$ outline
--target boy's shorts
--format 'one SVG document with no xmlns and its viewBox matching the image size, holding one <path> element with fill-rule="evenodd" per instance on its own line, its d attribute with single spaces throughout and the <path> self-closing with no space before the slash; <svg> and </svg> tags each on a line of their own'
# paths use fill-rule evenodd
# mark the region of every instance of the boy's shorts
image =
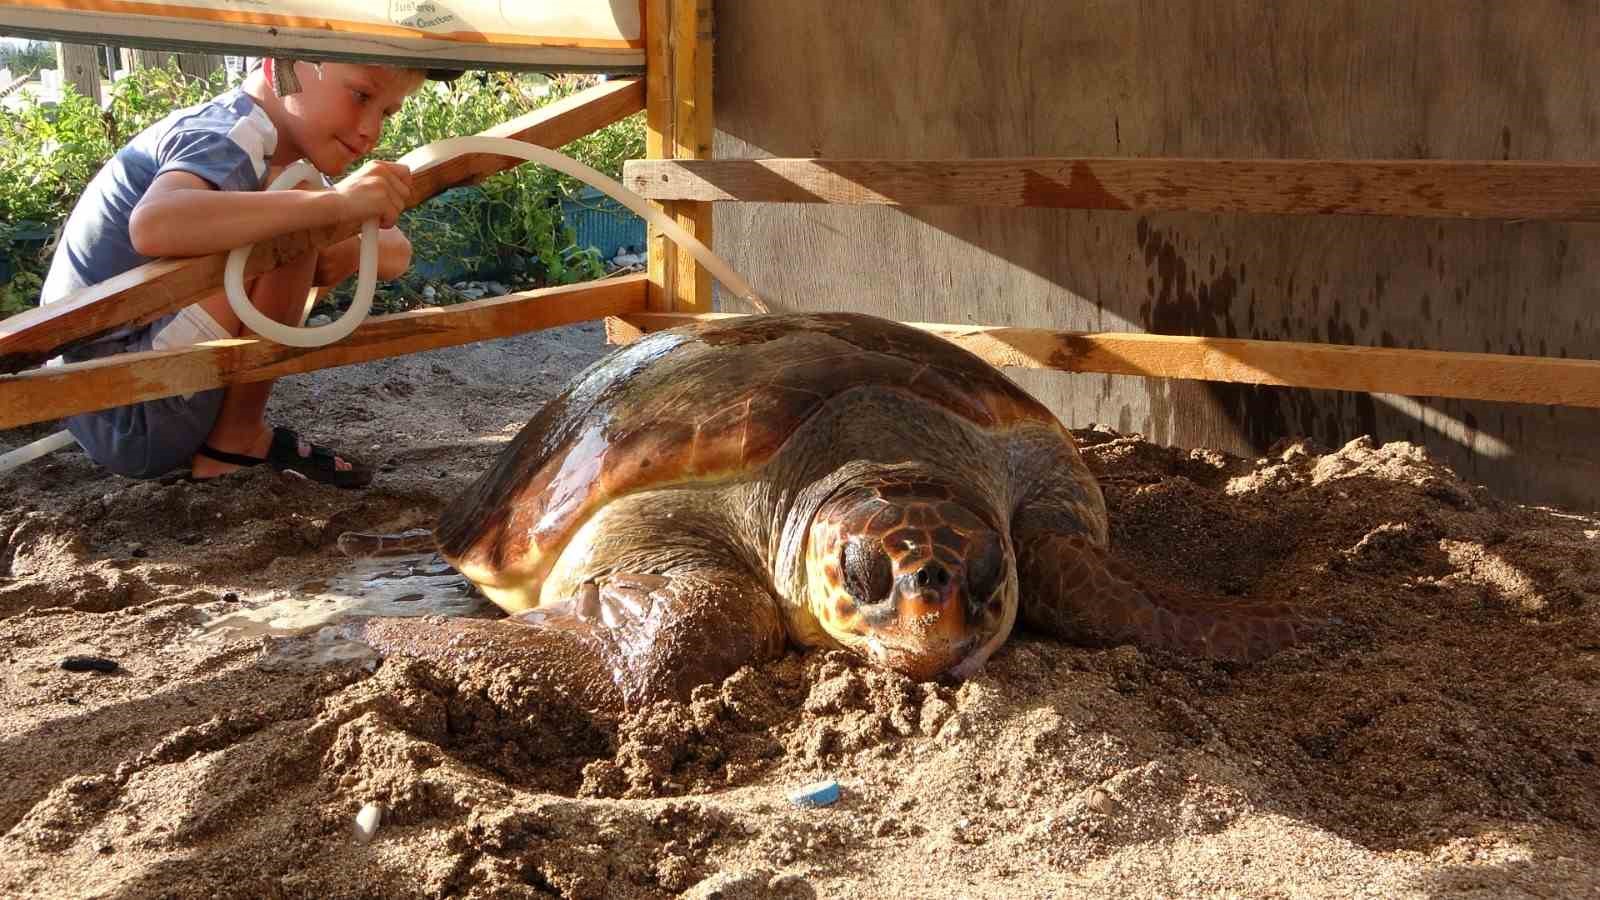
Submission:
<svg viewBox="0 0 1600 900">
<path fill-rule="evenodd" d="M 79 445 L 98 464 L 118 474 L 133 478 L 153 478 L 187 465 L 208 436 L 220 411 L 224 390 L 219 388 L 188 395 L 163 398 L 69 417 L 64 422 Z M 193 304 L 174 315 L 163 317 L 121 338 L 101 342 L 65 355 L 68 361 L 76 362 L 118 353 L 168 349 L 233 337 L 202 308 Z"/>
</svg>

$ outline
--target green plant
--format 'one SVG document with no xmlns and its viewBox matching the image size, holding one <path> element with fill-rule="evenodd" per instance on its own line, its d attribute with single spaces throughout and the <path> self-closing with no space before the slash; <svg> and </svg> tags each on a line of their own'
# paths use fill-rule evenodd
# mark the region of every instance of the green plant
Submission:
<svg viewBox="0 0 1600 900">
<path fill-rule="evenodd" d="M 173 61 L 165 68 L 141 68 L 113 86 L 106 110 L 68 88 L 53 107 L 25 101 L 16 111 L 0 112 L 0 278 L 1 301 L 9 309 L 36 305 L 42 276 L 49 264 L 47 237 L 57 231 L 91 178 L 122 144 L 173 110 L 199 103 L 226 88 L 220 71 L 207 80 L 185 76 Z M 449 192 L 406 213 L 401 225 L 413 242 L 416 260 L 450 260 L 473 272 L 535 284 L 566 284 L 604 274 L 596 252 L 575 246 L 572 233 L 561 224 L 560 200 L 580 187 L 579 182 L 532 163 L 489 177 L 480 185 Z M 374 157 L 393 159 L 416 147 L 443 138 L 477 133 L 583 89 L 595 81 L 594 76 L 546 76 L 492 72 L 468 72 L 452 84 L 427 83 L 389 120 Z M 643 115 L 637 115 L 566 145 L 562 151 L 606 173 L 619 177 L 622 161 L 644 154 Z M 410 276 L 405 284 L 390 284 L 380 293 L 379 308 L 407 307 L 420 298 L 420 276 Z M 350 293 L 349 283 L 334 294 L 335 306 Z"/>
<path fill-rule="evenodd" d="M 43 282 L 42 278 L 34 272 L 22 272 L 12 277 L 4 286 L 0 286 L 0 316 L 8 316 L 22 312 L 36 305 Z"/>
<path fill-rule="evenodd" d="M 203 79 L 181 72 L 174 58 L 165 67 L 136 69 L 113 87 L 108 112 L 104 118 L 113 148 L 118 148 L 148 127 L 175 110 L 195 105 L 220 94 L 227 88 L 227 75 L 220 67 Z"/>
<path fill-rule="evenodd" d="M 535 259 L 542 270 L 537 280 L 558 285 L 604 274 L 597 258 L 570 263 L 582 250 L 574 250 L 572 232 L 561 227 L 559 201 L 583 188 L 583 183 L 541 165 L 525 164 L 488 178 L 474 190 L 452 192 L 409 212 L 404 226 L 420 258 L 467 260 L 471 269 L 487 265 L 493 271 L 504 271 L 506 265 L 495 261 L 514 255 Z M 596 82 L 593 77 L 569 76 L 555 78 L 497 73 L 468 73 L 450 85 L 426 84 L 385 127 L 384 138 L 374 155 L 394 160 L 415 147 L 448 137 L 473 134 L 570 95 Z M 606 174 L 619 178 L 624 160 L 644 155 L 643 115 L 636 115 L 567 144 L 559 150 Z"/>
<path fill-rule="evenodd" d="M 526 164 L 491 176 L 476 186 L 446 192 L 402 215 L 401 227 L 412 241 L 416 261 L 449 261 L 459 269 L 484 277 L 541 285 L 566 284 L 601 277 L 605 269 L 597 251 L 576 246 L 574 233 L 562 223 L 560 201 L 582 189 L 583 183 L 537 164 Z M 450 85 L 427 83 L 389 120 L 373 157 L 395 160 L 414 148 L 440 139 L 477 133 L 564 98 L 597 82 L 592 76 L 542 76 L 495 72 L 468 72 Z M 640 113 L 570 143 L 559 150 L 612 177 L 620 177 L 623 162 L 644 153 L 644 121 Z M 408 276 L 405 284 L 379 288 L 375 309 L 406 308 L 417 303 L 419 276 Z M 345 306 L 353 288 L 347 282 L 329 298 L 328 306 Z M 457 295 L 439 290 L 434 302 L 451 302 Z"/>
<path fill-rule="evenodd" d="M 54 45 L 47 42 L 27 41 L 16 44 L 0 45 L 0 67 L 8 68 L 17 75 L 55 66 L 56 58 Z"/>
<path fill-rule="evenodd" d="M 209 80 L 192 78 L 178 71 L 175 60 L 168 68 L 138 69 L 112 87 L 110 104 L 104 110 L 66 84 L 59 102 L 48 106 L 26 99 L 16 110 L 0 113 L 0 271 L 10 270 L 11 276 L 2 286 L 7 306 L 36 305 L 43 274 L 50 260 L 44 255 L 50 244 L 40 238 L 56 232 L 91 179 L 124 142 L 174 109 L 190 106 L 222 91 L 224 75 L 218 72 Z"/>
</svg>

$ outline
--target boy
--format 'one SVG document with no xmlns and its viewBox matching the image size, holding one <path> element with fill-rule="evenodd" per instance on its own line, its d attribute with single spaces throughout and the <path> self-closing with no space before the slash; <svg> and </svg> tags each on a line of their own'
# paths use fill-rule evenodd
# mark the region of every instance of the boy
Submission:
<svg viewBox="0 0 1600 900">
<path fill-rule="evenodd" d="M 403 165 L 372 161 L 330 190 L 260 191 L 282 168 L 304 157 L 325 175 L 337 175 L 377 144 L 383 123 L 425 79 L 421 70 L 337 63 L 314 64 L 268 58 L 238 88 L 198 106 L 175 112 L 137 136 L 95 175 L 64 226 L 41 297 L 47 304 L 158 257 L 210 255 L 300 229 L 378 218 L 381 229 L 378 279 L 396 278 L 410 266 L 410 242 L 394 227 L 410 196 L 411 175 Z M 203 480 L 262 463 L 344 488 L 369 484 L 372 471 L 324 447 L 312 446 L 289 429 L 268 427 L 264 415 L 272 381 L 243 384 L 70 417 L 66 424 L 76 440 L 96 463 L 127 477 L 151 478 L 188 464 L 192 479 Z M 124 329 L 63 355 L 70 362 L 122 352 L 169 348 L 247 334 L 220 289 L 212 296 L 142 327 Z M 356 271 L 360 238 L 352 238 L 256 278 L 247 290 L 254 305 L 273 320 L 299 325 L 311 286 L 333 286 Z M 456 73 L 425 75 L 447 79 Z"/>
</svg>

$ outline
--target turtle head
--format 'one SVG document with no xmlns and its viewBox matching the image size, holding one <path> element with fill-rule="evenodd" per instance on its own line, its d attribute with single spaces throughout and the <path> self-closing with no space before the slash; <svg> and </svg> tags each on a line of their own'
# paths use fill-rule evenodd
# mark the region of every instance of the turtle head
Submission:
<svg viewBox="0 0 1600 900">
<path fill-rule="evenodd" d="M 963 678 L 973 674 L 1007 638 L 1017 615 L 1018 592 L 1015 562 L 1005 535 L 957 498 L 956 492 L 938 483 L 886 480 L 852 485 L 833 494 L 816 512 L 810 527 L 806 561 L 810 609 L 819 624 L 836 642 L 876 663 L 920 679 L 948 674 Z"/>
</svg>

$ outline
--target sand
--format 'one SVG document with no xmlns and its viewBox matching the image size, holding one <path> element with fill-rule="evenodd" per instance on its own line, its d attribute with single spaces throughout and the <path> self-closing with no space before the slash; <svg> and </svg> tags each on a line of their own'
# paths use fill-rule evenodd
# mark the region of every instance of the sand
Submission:
<svg viewBox="0 0 1600 900">
<path fill-rule="evenodd" d="M 569 374 L 604 350 L 592 324 L 317 374 L 281 384 L 273 418 L 384 466 L 372 489 L 348 493 L 261 471 L 211 484 L 127 481 L 98 471 L 73 449 L 0 479 L 0 896 L 21 897 L 1101 897 L 1564 897 L 1600 895 L 1600 519 L 1517 505 L 1464 482 L 1413 446 L 1358 440 L 1338 449 L 1287 441 L 1259 460 L 1164 448 L 1099 428 L 1076 431 L 1108 495 L 1115 552 L 1159 586 L 1237 601 L 1288 601 L 1337 622 L 1320 636 L 1255 665 L 1216 664 L 1126 647 L 1091 649 L 1018 633 L 978 677 L 959 685 L 911 682 L 838 653 L 798 653 L 634 715 L 617 733 L 532 734 L 483 682 L 417 660 L 359 658 L 312 667 L 273 665 L 289 638 L 218 639 L 208 625 L 229 611 L 306 591 L 348 565 L 335 543 L 344 530 L 426 527 Z M 842 786 L 836 805 L 801 809 L 785 795 L 824 778 Z M 61 669 L 74 654 L 115 660 L 114 673 Z M 356 832 L 356 814 L 370 804 L 383 820 L 369 841 Z M 48 433 L 36 428 L 0 433 L 0 450 Z"/>
</svg>

